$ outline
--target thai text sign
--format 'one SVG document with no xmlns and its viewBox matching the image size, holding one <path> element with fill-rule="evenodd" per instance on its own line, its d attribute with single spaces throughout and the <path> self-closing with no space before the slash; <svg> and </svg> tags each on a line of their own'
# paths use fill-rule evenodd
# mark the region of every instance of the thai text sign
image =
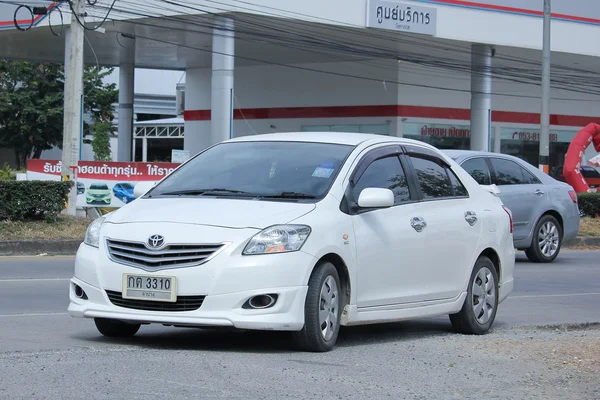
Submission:
<svg viewBox="0 0 600 400">
<path fill-rule="evenodd" d="M 369 0 L 368 5 L 366 26 L 369 28 L 375 28 L 415 33 L 419 34 L 436 35 L 437 12 L 436 8 L 418 6 L 414 3 L 408 4 L 378 0 Z"/>
<path fill-rule="evenodd" d="M 170 163 L 118 162 L 101 162 L 79 161 L 77 171 L 77 207 L 120 207 L 134 200 L 133 189 L 137 183 L 145 181 L 158 182 L 181 164 Z M 27 161 L 27 180 L 61 180 L 62 161 L 32 159 Z"/>
</svg>

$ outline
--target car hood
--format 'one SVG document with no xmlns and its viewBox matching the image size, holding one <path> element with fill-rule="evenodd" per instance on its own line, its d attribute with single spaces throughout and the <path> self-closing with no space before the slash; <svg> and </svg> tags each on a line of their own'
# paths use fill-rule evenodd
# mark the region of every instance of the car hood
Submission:
<svg viewBox="0 0 600 400">
<path fill-rule="evenodd" d="M 120 224 L 127 223 L 164 222 L 216 226 L 232 228 L 250 228 L 263 229 L 274 224 L 285 224 L 314 210 L 317 205 L 303 203 L 248 200 L 240 199 L 206 198 L 148 199 L 141 198 L 110 214 L 105 222 Z"/>
</svg>

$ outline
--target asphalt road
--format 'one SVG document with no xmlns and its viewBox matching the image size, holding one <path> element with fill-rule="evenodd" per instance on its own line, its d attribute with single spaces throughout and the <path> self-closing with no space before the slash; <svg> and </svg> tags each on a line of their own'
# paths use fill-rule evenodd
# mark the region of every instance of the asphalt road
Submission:
<svg viewBox="0 0 600 400">
<path fill-rule="evenodd" d="M 566 372 L 560 368 L 561 349 L 577 340 L 596 346 L 600 345 L 600 331 L 565 332 L 536 328 L 547 325 L 600 323 L 600 251 L 563 251 L 555 263 L 548 265 L 531 264 L 519 253 L 517 262 L 515 291 L 500 307 L 493 332 L 483 337 L 472 337 L 453 334 L 447 317 L 401 323 L 349 328 L 341 332 L 338 349 L 326 354 L 297 353 L 288 346 L 288 335 L 268 332 L 228 332 L 143 326 L 137 336 L 128 340 L 110 340 L 99 335 L 91 320 L 73 319 L 66 314 L 68 281 L 72 274 L 73 258 L 0 258 L 0 398 L 155 398 L 309 398 L 326 396 L 336 398 L 398 398 L 421 399 L 503 398 L 526 399 L 543 398 L 592 399 L 600 390 L 597 374 L 588 379 L 581 369 Z M 547 344 L 553 342 L 551 354 Z"/>
</svg>

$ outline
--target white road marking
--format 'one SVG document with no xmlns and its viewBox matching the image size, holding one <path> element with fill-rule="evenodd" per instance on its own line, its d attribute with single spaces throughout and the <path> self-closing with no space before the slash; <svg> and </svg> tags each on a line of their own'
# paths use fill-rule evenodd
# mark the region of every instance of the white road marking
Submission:
<svg viewBox="0 0 600 400">
<path fill-rule="evenodd" d="M 46 316 L 50 316 L 69 315 L 68 313 L 64 312 L 60 313 L 32 313 L 12 314 L 0 314 L 0 318 L 25 317 L 33 317 Z"/>
<path fill-rule="evenodd" d="M 532 298 L 555 297 L 569 297 L 592 296 L 596 296 L 600 295 L 600 292 L 593 292 L 589 293 L 582 293 L 560 294 L 550 294 L 530 295 L 526 295 L 508 296 L 507 300 L 510 299 Z"/>
<path fill-rule="evenodd" d="M 7 282 L 7 283 L 24 282 L 36 282 L 57 281 L 70 281 L 70 278 L 18 278 L 14 279 L 0 279 L 0 283 Z"/>
</svg>

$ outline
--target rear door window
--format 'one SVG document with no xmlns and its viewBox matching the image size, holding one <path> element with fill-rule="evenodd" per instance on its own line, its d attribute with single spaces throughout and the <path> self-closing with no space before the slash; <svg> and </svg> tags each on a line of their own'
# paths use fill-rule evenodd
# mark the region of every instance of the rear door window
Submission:
<svg viewBox="0 0 600 400">
<path fill-rule="evenodd" d="M 426 200 L 442 198 L 449 198 L 454 196 L 454 192 L 453 185 L 445 168 L 441 165 L 429 159 L 411 155 L 410 158 L 416 173 L 423 197 Z"/>
<path fill-rule="evenodd" d="M 407 179 L 398 157 L 394 155 L 376 160 L 371 163 L 360 177 L 353 189 L 353 197 L 357 202 L 362 190 L 366 188 L 383 188 L 390 189 L 394 194 L 396 204 L 410 200 L 410 194 Z"/>
</svg>

